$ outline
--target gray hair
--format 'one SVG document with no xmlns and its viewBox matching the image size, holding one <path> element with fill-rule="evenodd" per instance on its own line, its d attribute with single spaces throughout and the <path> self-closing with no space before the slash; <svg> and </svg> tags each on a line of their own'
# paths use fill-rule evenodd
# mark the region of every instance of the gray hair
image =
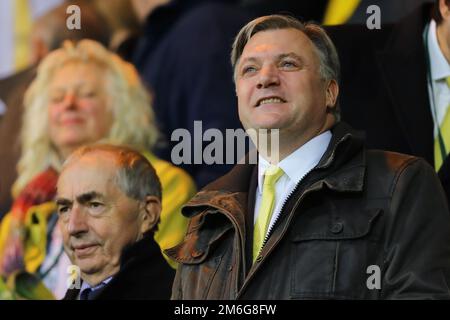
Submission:
<svg viewBox="0 0 450 320">
<path fill-rule="evenodd" d="M 114 156 L 118 169 L 116 177 L 116 181 L 119 188 L 129 197 L 139 201 L 144 201 L 146 196 L 156 196 L 160 201 L 162 198 L 162 193 L 161 184 L 155 170 L 148 160 L 140 153 L 130 147 L 107 144 L 93 144 L 80 147 L 66 159 L 63 165 L 63 170 L 71 163 L 76 161 L 87 154 L 100 151 L 109 153 Z"/>
<path fill-rule="evenodd" d="M 286 29 L 292 28 L 303 32 L 312 42 L 319 59 L 319 73 L 324 80 L 335 80 L 339 85 L 340 71 L 340 65 L 337 51 L 332 41 L 322 27 L 312 22 L 304 23 L 293 17 L 285 15 L 270 15 L 257 18 L 251 21 L 241 29 L 236 37 L 232 46 L 231 59 L 231 63 L 234 70 L 234 78 L 236 81 L 237 71 L 237 65 L 245 47 L 249 40 L 257 33 L 264 31 Z M 337 103 L 333 111 L 337 121 L 339 121 L 340 115 L 340 111 Z"/>
</svg>

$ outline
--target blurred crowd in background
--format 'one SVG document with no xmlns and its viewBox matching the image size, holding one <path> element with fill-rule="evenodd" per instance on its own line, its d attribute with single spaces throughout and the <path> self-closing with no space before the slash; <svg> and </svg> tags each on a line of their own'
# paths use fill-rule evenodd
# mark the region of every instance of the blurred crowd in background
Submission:
<svg viewBox="0 0 450 320">
<path fill-rule="evenodd" d="M 170 139 L 173 131 L 180 127 L 194 133 L 194 121 L 202 121 L 203 131 L 213 127 L 222 131 L 240 128 L 230 55 L 232 41 L 241 27 L 257 16 L 278 13 L 286 13 L 305 21 L 312 20 L 325 25 L 338 49 L 342 66 L 340 104 L 343 119 L 359 129 L 367 130 L 368 146 L 392 150 L 421 156 L 434 165 L 433 124 L 429 111 L 426 84 L 416 91 L 413 82 L 406 91 L 408 107 L 412 103 L 425 104 L 421 111 L 401 113 L 407 118 L 400 121 L 395 104 L 396 89 L 383 88 L 383 81 L 396 83 L 395 75 L 414 81 L 407 66 L 395 70 L 402 63 L 390 60 L 383 64 L 383 58 L 395 57 L 395 52 L 400 52 L 399 61 L 415 49 L 405 42 L 415 28 L 407 29 L 405 37 L 398 33 L 409 24 L 417 27 L 418 36 L 411 43 L 421 38 L 424 24 L 429 21 L 432 0 L 147 0 L 82 0 L 74 1 L 52 0 L 1 0 L 0 7 L 0 217 L 0 272 L 6 278 L 18 269 L 25 269 L 30 273 L 39 273 L 54 297 L 61 298 L 65 291 L 62 285 L 68 261 L 64 261 L 60 239 L 54 226 L 57 222 L 51 215 L 55 208 L 50 206 L 54 196 L 53 188 L 63 161 L 76 146 L 101 140 L 132 145 L 145 153 L 160 177 L 163 190 L 163 211 L 158 242 L 163 249 L 173 246 L 182 238 L 187 222 L 181 217 L 180 208 L 194 193 L 229 170 L 232 165 L 182 164 L 176 167 L 171 161 L 171 151 L 176 143 Z M 61 124 L 79 119 L 58 120 L 58 109 L 79 108 L 94 122 L 82 133 L 65 133 Z M 381 11 L 381 29 L 369 31 L 365 23 L 370 15 L 366 10 L 369 5 L 378 5 Z M 75 4 L 81 9 L 81 30 L 67 29 L 68 6 Z M 10 230 L 35 230 L 36 240 L 19 232 L 14 235 Z M 65 91 L 71 86 L 78 88 L 74 98 L 67 98 Z M 415 74 L 420 75 L 420 84 L 427 73 L 418 65 Z M 105 111 L 111 105 L 114 111 L 107 117 Z M 72 61 L 76 67 L 69 68 L 66 61 Z M 388 72 L 378 74 L 386 65 Z M 79 82 L 92 85 L 85 88 Z M 374 56 L 381 52 L 386 56 Z"/>
</svg>

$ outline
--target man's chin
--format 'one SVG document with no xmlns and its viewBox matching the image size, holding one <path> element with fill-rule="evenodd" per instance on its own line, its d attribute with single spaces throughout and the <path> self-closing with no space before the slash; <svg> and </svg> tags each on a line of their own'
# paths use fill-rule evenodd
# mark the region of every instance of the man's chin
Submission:
<svg viewBox="0 0 450 320">
<path fill-rule="evenodd" d="M 98 273 L 101 269 L 95 261 L 81 261 L 76 262 L 78 263 L 77 265 L 80 269 L 81 273 L 85 275 L 92 275 Z"/>
<path fill-rule="evenodd" d="M 98 260 L 95 256 L 85 257 L 79 257 L 75 256 L 74 259 L 71 259 L 75 265 L 79 267 L 81 272 L 87 274 L 91 274 L 96 273 L 100 269 L 99 264 L 100 264 Z"/>
<path fill-rule="evenodd" d="M 263 124 L 259 124 L 254 126 L 252 129 L 253 130 L 257 132 L 262 134 L 267 133 L 269 133 L 276 130 L 280 130 L 280 126 L 276 123 L 265 123 Z"/>
<path fill-rule="evenodd" d="M 269 117 L 265 116 L 259 116 L 252 119 L 252 120 L 249 127 L 250 127 L 255 130 L 271 130 L 283 128 L 286 124 L 285 119 L 282 118 L 284 117 L 278 116 Z"/>
</svg>

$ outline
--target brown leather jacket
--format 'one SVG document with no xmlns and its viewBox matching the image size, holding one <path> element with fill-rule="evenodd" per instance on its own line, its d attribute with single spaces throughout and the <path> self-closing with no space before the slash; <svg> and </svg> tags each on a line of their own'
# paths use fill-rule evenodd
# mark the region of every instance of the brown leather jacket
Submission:
<svg viewBox="0 0 450 320">
<path fill-rule="evenodd" d="M 201 191 L 185 206 L 183 213 L 191 219 L 185 241 L 166 252 L 180 264 L 176 275 L 172 293 L 172 299 L 393 299 L 450 298 L 450 216 L 445 196 L 435 172 L 425 161 L 411 156 L 374 150 L 368 151 L 363 146 L 363 138 L 344 123 L 339 123 L 332 130 L 333 136 L 329 146 L 320 162 L 299 184 L 286 202 L 271 234 L 255 263 L 251 264 L 251 229 L 246 221 L 251 221 L 256 184 L 256 165 L 238 165 L 229 173 Z"/>
</svg>

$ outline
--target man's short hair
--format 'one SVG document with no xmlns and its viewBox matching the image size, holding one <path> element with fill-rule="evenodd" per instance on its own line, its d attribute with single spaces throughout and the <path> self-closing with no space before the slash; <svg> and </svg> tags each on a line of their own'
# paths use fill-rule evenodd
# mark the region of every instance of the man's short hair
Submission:
<svg viewBox="0 0 450 320">
<path fill-rule="evenodd" d="M 86 154 L 97 152 L 107 152 L 114 156 L 118 169 L 116 177 L 116 181 L 119 188 L 129 197 L 139 201 L 144 201 L 147 195 L 156 196 L 160 201 L 162 198 L 162 193 L 161 184 L 155 170 L 148 160 L 139 152 L 127 146 L 120 146 L 108 144 L 93 144 L 80 147 L 68 157 L 63 166 L 63 170 L 71 163 L 76 161 Z"/>
<path fill-rule="evenodd" d="M 319 59 L 320 68 L 319 72 L 322 78 L 326 80 L 335 80 L 339 85 L 340 71 L 340 66 L 339 59 L 336 48 L 324 29 L 317 24 L 310 22 L 304 23 L 291 16 L 283 15 L 270 15 L 257 18 L 251 21 L 241 29 L 236 37 L 232 46 L 231 59 L 231 63 L 234 70 L 234 78 L 236 81 L 237 71 L 237 65 L 245 47 L 249 40 L 257 33 L 265 31 L 287 29 L 293 28 L 302 32 L 311 40 L 313 44 Z M 337 103 L 334 109 L 337 120 L 340 118 L 338 104 Z"/>
</svg>

